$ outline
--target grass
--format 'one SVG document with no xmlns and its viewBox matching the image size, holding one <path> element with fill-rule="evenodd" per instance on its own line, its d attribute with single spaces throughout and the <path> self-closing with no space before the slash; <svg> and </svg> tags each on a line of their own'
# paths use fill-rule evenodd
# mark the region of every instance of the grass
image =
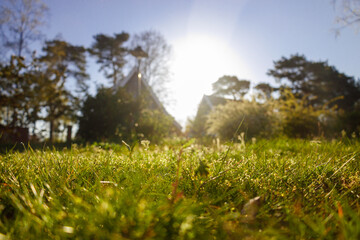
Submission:
<svg viewBox="0 0 360 240">
<path fill-rule="evenodd" d="M 172 143 L 171 145 L 153 146 L 142 145 L 130 150 L 123 145 L 94 145 L 82 148 L 74 146 L 71 150 L 37 150 L 27 149 L 23 152 L 10 152 L 0 156 L 0 239 L 209 239 L 360 239 L 360 142 L 354 140 L 326 142 L 288 139 L 262 140 L 256 143 L 220 145 L 209 147 L 193 144 Z M 258 201 L 249 201 L 259 195 Z"/>
</svg>

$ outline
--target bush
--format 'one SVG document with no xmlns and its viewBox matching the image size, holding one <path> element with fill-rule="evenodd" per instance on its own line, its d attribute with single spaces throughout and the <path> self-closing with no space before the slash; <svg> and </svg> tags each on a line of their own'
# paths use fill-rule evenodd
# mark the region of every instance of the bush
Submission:
<svg viewBox="0 0 360 240">
<path fill-rule="evenodd" d="M 170 116 L 159 110 L 142 109 L 136 130 L 138 134 L 138 137 L 142 137 L 155 143 L 159 143 L 164 138 L 169 136 L 175 132 L 174 125 L 174 119 Z"/>
<path fill-rule="evenodd" d="M 223 105 L 216 107 L 209 115 L 207 121 L 207 133 L 213 135 L 217 136 L 223 139 L 228 140 L 232 138 L 241 123 L 238 133 L 245 132 L 247 138 L 258 137 L 264 137 L 276 132 L 273 126 L 273 115 L 269 104 L 261 104 L 254 101 L 243 101 L 230 101 Z"/>
<path fill-rule="evenodd" d="M 113 89 L 107 88 L 100 88 L 95 97 L 88 96 L 81 110 L 82 115 L 79 119 L 79 127 L 78 136 L 88 142 L 99 141 L 122 142 L 120 141 L 130 142 L 144 138 L 152 142 L 159 143 L 165 137 L 170 136 L 174 129 L 174 119 L 170 116 L 166 114 L 161 110 L 151 108 L 144 99 L 138 100 L 133 99 L 125 89 L 119 88 L 115 93 Z"/>
<path fill-rule="evenodd" d="M 330 109 L 326 107 L 332 102 L 330 101 L 326 104 L 315 107 L 310 104 L 311 99 L 307 94 L 299 98 L 288 89 L 282 89 L 281 96 L 276 102 L 275 109 L 277 109 L 279 116 L 279 120 L 280 131 L 285 135 L 289 137 L 297 137 L 304 138 L 318 136 L 323 134 L 323 129 L 330 126 L 332 121 L 334 107 Z"/>
<path fill-rule="evenodd" d="M 360 105 L 356 106 L 351 110 L 345 111 L 341 109 L 340 109 L 334 117 L 333 124 L 331 125 L 332 135 L 340 135 L 342 131 L 345 131 L 349 138 L 354 133 L 360 136 L 360 120 L 359 122 L 360 116 Z"/>
<path fill-rule="evenodd" d="M 87 141 L 118 141 L 122 140 L 129 141 L 132 137 L 132 130 L 140 110 L 139 104 L 135 101 L 132 98 L 124 89 L 119 89 L 115 92 L 110 88 L 100 88 L 95 97 L 89 96 L 87 97 L 81 110 L 82 115 L 79 119 L 79 127 L 78 136 Z"/>
</svg>

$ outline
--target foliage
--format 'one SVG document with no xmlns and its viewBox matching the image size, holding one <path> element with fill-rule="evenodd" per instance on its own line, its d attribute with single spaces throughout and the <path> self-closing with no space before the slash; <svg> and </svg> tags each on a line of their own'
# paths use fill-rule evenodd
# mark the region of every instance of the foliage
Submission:
<svg viewBox="0 0 360 240">
<path fill-rule="evenodd" d="M 41 88 L 40 84 L 40 80 L 33 71 L 36 66 L 36 62 L 34 61 L 29 64 L 25 64 L 23 58 L 21 57 L 12 56 L 8 65 L 0 65 L 0 110 L 2 123 L 7 126 L 13 127 L 17 126 L 22 127 L 34 122 L 34 121 L 38 120 L 37 114 L 38 115 L 40 108 L 40 95 L 38 94 Z"/>
<path fill-rule="evenodd" d="M 198 117 L 198 115 L 193 118 L 188 118 L 187 120 L 185 132 L 185 135 L 190 137 L 197 138 L 198 140 L 202 138 L 207 136 L 206 131 L 206 126 L 202 123 L 206 122 L 207 116 L 208 115 L 203 115 Z"/>
<path fill-rule="evenodd" d="M 259 93 L 257 97 L 258 98 L 262 100 L 269 100 L 271 98 L 271 94 L 277 89 L 273 87 L 270 84 L 266 83 L 259 83 L 253 88 L 258 91 L 259 91 Z"/>
<path fill-rule="evenodd" d="M 43 96 L 43 106 L 46 112 L 46 116 L 42 119 L 50 123 L 49 139 L 52 143 L 55 124 L 60 118 L 65 117 L 69 120 L 74 119 L 74 114 L 79 105 L 78 100 L 75 96 L 73 91 L 68 90 L 66 87 L 66 83 L 72 78 L 76 80 L 77 84 L 74 84 L 73 90 L 79 87 L 80 91 L 85 91 L 87 87 L 85 82 L 88 77 L 86 70 L 85 48 L 81 46 L 75 46 L 60 40 L 54 40 L 46 42 L 43 48 L 44 55 L 40 59 L 43 68 L 39 75 L 42 80 L 42 87 L 41 91 Z"/>
<path fill-rule="evenodd" d="M 206 124 L 205 124 L 208 118 L 208 115 L 214 107 L 218 105 L 225 104 L 228 100 L 224 98 L 215 96 L 216 95 L 210 95 L 208 96 L 204 95 L 204 96 L 198 107 L 197 113 L 196 115 L 193 119 L 189 118 L 187 124 L 187 128 L 185 134 L 188 136 L 192 137 L 196 137 L 198 140 L 201 139 L 201 142 L 204 143 L 210 140 L 211 140 L 207 134 L 206 129 Z M 211 103 L 211 105 L 208 104 Z"/>
<path fill-rule="evenodd" d="M 174 125 L 174 119 L 160 110 L 153 110 L 144 108 L 141 112 L 139 116 L 138 124 L 136 130 L 142 137 L 154 143 L 160 143 L 164 138 L 169 137 L 175 132 Z"/>
<path fill-rule="evenodd" d="M 120 87 L 115 93 L 112 88 L 99 88 L 95 97 L 88 95 L 81 109 L 81 115 L 79 118 L 79 125 L 78 136 L 88 141 L 120 141 L 120 139 L 127 141 L 132 139 L 132 131 L 135 126 L 136 120 L 140 111 L 139 106 L 125 90 Z"/>
<path fill-rule="evenodd" d="M 213 90 L 215 94 L 215 95 L 222 96 L 232 96 L 234 100 L 238 100 L 243 98 L 246 93 L 248 92 L 250 85 L 250 81 L 246 80 L 240 80 L 235 76 L 229 76 L 225 75 L 217 80 L 213 85 Z"/>
<path fill-rule="evenodd" d="M 319 61 L 320 62 L 308 61 L 305 56 L 296 54 L 291 56 L 288 58 L 283 57 L 274 63 L 274 69 L 269 70 L 268 74 L 276 79 L 283 84 L 282 87 L 289 87 L 297 96 L 301 98 L 306 95 L 309 97 L 309 103 L 315 106 L 320 106 L 330 101 L 335 98 L 339 99 L 337 101 L 332 103 L 332 105 L 336 105 L 340 108 L 346 110 L 350 110 L 356 102 L 360 100 L 360 83 L 353 78 L 346 75 L 340 72 L 334 67 L 329 65 L 325 62 Z M 341 99 L 338 97 L 344 97 Z"/>
<path fill-rule="evenodd" d="M 292 93 L 290 89 L 282 89 L 282 97 L 277 101 L 280 118 L 280 123 L 282 132 L 286 135 L 290 137 L 300 137 L 304 138 L 312 136 L 318 135 L 321 130 L 321 125 L 322 125 L 320 117 L 322 115 L 324 115 L 328 112 L 323 108 L 316 108 L 309 104 L 308 97 L 309 96 L 305 95 L 301 98 L 296 97 L 296 95 Z"/>
<path fill-rule="evenodd" d="M 1 3 L 0 18 L 0 31 L 2 43 L 6 48 L 10 48 L 16 56 L 24 56 L 23 51 L 29 51 L 29 44 L 34 41 L 39 39 L 42 35 L 40 30 L 39 30 L 41 26 L 45 24 L 45 17 L 48 10 L 47 6 L 43 2 L 39 0 L 6 0 Z"/>
<path fill-rule="evenodd" d="M 334 119 L 332 123 L 332 128 L 330 129 L 332 132 L 333 136 L 336 132 L 338 137 L 342 132 L 348 133 L 348 137 L 349 136 L 353 134 L 358 134 L 360 137 L 360 121 L 359 123 L 360 115 L 360 105 L 358 105 L 352 110 L 348 111 L 344 111 L 340 110 L 335 116 L 333 116 Z M 327 134 L 330 135 L 332 134 Z"/>
<path fill-rule="evenodd" d="M 79 127 L 78 136 L 87 141 L 103 141 L 122 142 L 120 141 L 131 142 L 137 140 L 146 139 L 159 144 L 163 138 L 171 136 L 174 130 L 173 118 L 166 114 L 161 110 L 152 109 L 147 106 L 139 99 L 135 99 L 123 88 L 119 88 L 116 92 L 111 88 L 99 88 L 95 98 L 89 95 L 85 101 L 81 110 L 82 115 L 79 118 Z"/>
<path fill-rule="evenodd" d="M 76 46 L 59 39 L 44 42 L 42 56 L 36 57 L 35 52 L 30 62 L 26 64 L 23 57 L 12 57 L 9 64 L 0 66 L 0 104 L 1 109 L 0 114 L 3 125 L 28 127 L 32 124 L 34 135 L 37 121 L 42 120 L 49 123 L 49 139 L 51 143 L 59 125 L 75 123 L 77 112 L 85 98 L 89 86 L 87 82 L 89 77 L 86 71 L 86 49 L 82 46 Z M 117 85 L 123 76 L 122 71 L 126 62 L 125 58 L 129 53 L 128 49 L 123 46 L 130 36 L 123 32 L 112 37 L 102 34 L 95 35 L 95 41 L 89 51 L 97 60 L 100 65 L 100 70 L 105 72 L 106 77 L 113 79 L 113 91 L 115 95 L 119 94 L 128 101 L 128 94 L 119 93 Z M 109 116 L 113 115 L 115 122 L 111 123 L 106 119 L 102 122 L 106 123 L 105 127 L 110 129 L 103 135 L 95 129 L 90 132 L 88 128 L 95 125 L 86 125 L 87 132 L 82 133 L 85 138 L 89 140 L 109 139 L 113 140 L 123 138 L 127 140 L 136 138 L 136 131 L 134 125 L 139 120 L 140 106 L 145 107 L 144 101 L 139 100 L 136 102 L 132 100 L 130 105 L 119 106 L 115 103 L 114 107 L 121 117 L 107 109 Z M 138 35 L 134 38 L 139 44 L 143 44 L 150 53 L 149 58 L 144 67 L 148 64 L 145 77 L 157 84 L 162 84 L 160 78 L 165 78 L 165 63 L 162 67 L 158 65 L 165 62 L 171 49 L 159 33 L 151 31 Z M 142 123 L 147 132 L 156 132 L 160 129 L 163 129 L 153 136 L 158 140 L 172 130 L 168 129 L 164 130 L 164 126 L 168 126 L 165 116 L 159 126 L 153 122 L 148 124 Z M 151 113 L 156 118 L 160 118 L 159 113 Z M 106 109 L 99 109 L 99 113 Z M 148 134 L 146 138 L 152 138 Z M 89 105 L 96 105 L 94 102 Z M 133 110 L 126 109 L 133 107 Z M 111 102 L 116 100 L 112 98 Z"/>
<path fill-rule="evenodd" d="M 96 58 L 99 65 L 100 63 L 100 68 L 99 70 L 104 72 L 106 78 L 112 79 L 112 86 L 117 87 L 123 75 L 122 69 L 126 62 L 125 57 L 127 53 L 127 49 L 123 46 L 125 42 L 130 38 L 128 33 L 123 32 L 115 34 L 114 33 L 114 37 L 103 34 L 98 34 L 94 36 L 94 42 L 89 50 L 90 54 Z"/>
<path fill-rule="evenodd" d="M 248 139 L 253 137 L 268 136 L 276 132 L 272 125 L 273 122 L 270 105 L 257 103 L 256 101 L 250 101 L 244 100 L 242 101 L 229 101 L 224 105 L 217 106 L 210 114 L 206 123 L 208 127 L 207 133 L 221 138 L 227 140 L 232 139 L 236 133 L 245 132 Z M 240 125 L 239 131 L 237 130 Z"/>
<path fill-rule="evenodd" d="M 33 123 L 33 133 L 35 132 L 36 122 L 41 119 L 50 123 L 49 138 L 51 142 L 53 139 L 53 134 L 60 120 L 74 120 L 74 116 L 79 104 L 79 98 L 74 94 L 86 91 L 87 87 L 86 81 L 88 77 L 85 70 L 86 65 L 85 52 L 85 48 L 78 46 L 74 46 L 64 41 L 58 40 L 46 41 L 43 50 L 43 55 L 37 59 L 34 54 L 31 63 L 24 63 L 24 58 L 12 56 L 10 63 L 0 67 L 0 76 L 1 92 L 0 96 L 1 108 L 1 113 L 4 124 L 13 127 L 15 126 L 26 127 Z M 77 80 L 72 85 L 71 92 L 66 86 L 70 79 Z"/>
<path fill-rule="evenodd" d="M 360 239 L 360 211 L 358 194 L 360 190 L 359 142 L 348 138 L 341 141 L 327 142 L 286 139 L 258 141 L 254 144 L 246 144 L 245 148 L 239 148 L 238 144 L 216 146 L 209 148 L 193 144 L 164 146 L 136 147 L 130 160 L 127 147 L 112 144 L 102 147 L 96 145 L 80 148 L 75 146 L 70 150 L 58 151 L 46 149 L 41 151 L 28 148 L 23 153 L 11 152 L 0 156 L 0 237 L 6 239 L 168 239 Z M 260 196 L 253 219 L 247 215 L 249 204 L 256 196 Z"/>
</svg>

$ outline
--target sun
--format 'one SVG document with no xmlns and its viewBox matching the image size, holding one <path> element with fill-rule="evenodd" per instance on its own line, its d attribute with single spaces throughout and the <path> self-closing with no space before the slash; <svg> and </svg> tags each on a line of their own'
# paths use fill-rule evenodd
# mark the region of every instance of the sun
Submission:
<svg viewBox="0 0 360 240">
<path fill-rule="evenodd" d="M 240 65 L 235 52 L 230 49 L 225 41 L 222 41 L 214 37 L 199 35 L 193 35 L 181 41 L 176 46 L 175 52 L 174 73 L 178 78 L 191 78 L 201 82 L 202 81 L 207 82 L 211 79 L 222 77 L 219 75 L 230 74 L 237 69 L 241 68 L 241 63 Z"/>
<path fill-rule="evenodd" d="M 186 38 L 179 41 L 174 44 L 174 60 L 172 70 L 174 77 L 172 91 L 177 104 L 175 115 L 180 117 L 184 115 L 193 115 L 203 94 L 211 94 L 212 90 L 212 83 L 224 75 L 236 75 L 241 74 L 244 76 L 248 75 L 246 72 L 246 66 L 240 59 L 238 53 L 230 48 L 228 43 L 220 38 L 212 36 L 202 35 L 191 35 Z"/>
</svg>

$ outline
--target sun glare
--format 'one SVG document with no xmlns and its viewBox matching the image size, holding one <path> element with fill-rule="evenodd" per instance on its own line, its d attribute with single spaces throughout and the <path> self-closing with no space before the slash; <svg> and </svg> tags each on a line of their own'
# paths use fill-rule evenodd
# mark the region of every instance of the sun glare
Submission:
<svg viewBox="0 0 360 240">
<path fill-rule="evenodd" d="M 194 108 L 195 110 L 203 94 L 211 94 L 212 88 L 212 83 L 222 76 L 225 75 L 239 75 L 239 77 L 248 76 L 245 65 L 240 61 L 238 55 L 228 47 L 227 41 L 222 41 L 218 38 L 214 37 L 199 35 L 192 35 L 185 39 L 174 44 L 175 57 L 173 66 L 174 80 L 174 92 L 177 102 L 177 110 L 180 111 L 174 115 L 185 116 L 194 115 Z"/>
</svg>

